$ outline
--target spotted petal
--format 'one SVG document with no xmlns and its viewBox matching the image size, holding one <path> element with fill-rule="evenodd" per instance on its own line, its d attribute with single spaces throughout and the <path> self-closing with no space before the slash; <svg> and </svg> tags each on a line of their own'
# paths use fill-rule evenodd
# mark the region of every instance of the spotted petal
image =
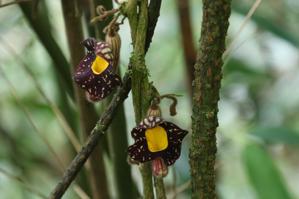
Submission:
<svg viewBox="0 0 299 199">
<path fill-rule="evenodd" d="M 148 120 L 145 122 L 141 122 L 139 126 L 134 128 L 131 132 L 131 134 L 135 141 L 135 143 L 129 147 L 128 152 L 129 150 L 129 156 L 135 161 L 143 163 L 144 162 L 150 161 L 156 158 L 161 157 L 164 161 L 167 166 L 171 165 L 179 158 L 181 150 L 182 139 L 185 137 L 188 132 L 180 128 L 176 125 L 170 122 L 164 121 L 159 118 L 159 122 L 154 122 L 156 126 L 152 126 L 152 122 L 156 120 L 152 118 L 145 118 Z M 151 152 L 149 149 L 148 142 L 145 134 L 146 130 L 150 127 L 152 128 L 157 126 L 161 126 L 167 133 L 167 137 L 168 147 L 163 150 L 155 152 Z"/>
<path fill-rule="evenodd" d="M 113 73 L 113 68 L 111 64 L 113 60 L 113 56 L 110 55 L 111 51 L 107 43 L 103 42 L 97 42 L 94 38 L 90 38 L 83 41 L 82 44 L 88 49 L 87 54 L 80 62 L 75 72 L 74 77 L 74 81 L 83 89 L 85 89 L 88 97 L 91 101 L 98 101 L 104 98 L 110 94 L 117 86 L 121 85 L 121 80 L 119 76 Z M 92 66 L 97 66 L 96 60 L 105 60 L 108 66 L 102 67 L 101 72 L 97 73 L 93 72 Z"/>
</svg>

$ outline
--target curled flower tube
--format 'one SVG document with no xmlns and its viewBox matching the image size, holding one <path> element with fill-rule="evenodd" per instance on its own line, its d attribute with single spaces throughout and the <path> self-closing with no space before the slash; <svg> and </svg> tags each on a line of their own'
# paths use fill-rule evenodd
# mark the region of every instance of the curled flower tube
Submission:
<svg viewBox="0 0 299 199">
<path fill-rule="evenodd" d="M 157 176 L 163 177 L 167 175 L 167 167 L 175 163 L 175 161 L 179 158 L 181 151 L 181 147 L 182 141 L 188 132 L 185 130 L 183 130 L 176 125 L 170 122 L 165 121 L 160 117 L 152 116 L 150 115 L 144 119 L 140 124 L 131 131 L 131 134 L 135 142 L 133 145 L 129 146 L 128 151 L 131 162 L 136 163 L 142 163 L 152 161 L 152 170 L 154 175 Z"/>
<path fill-rule="evenodd" d="M 74 76 L 74 80 L 81 88 L 86 90 L 86 94 L 89 100 L 93 101 L 97 101 L 101 100 L 110 94 L 117 86 L 121 85 L 121 80 L 119 76 L 113 72 L 113 68 L 112 64 L 113 62 L 113 58 L 112 51 L 107 43 L 102 41 L 98 42 L 93 38 L 88 38 L 81 43 L 87 48 L 87 53 L 85 57 L 81 61 L 77 67 Z"/>
</svg>

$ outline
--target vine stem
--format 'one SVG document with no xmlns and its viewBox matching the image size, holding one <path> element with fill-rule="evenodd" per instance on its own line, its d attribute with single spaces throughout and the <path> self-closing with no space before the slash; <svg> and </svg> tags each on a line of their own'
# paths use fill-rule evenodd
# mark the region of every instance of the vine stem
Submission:
<svg viewBox="0 0 299 199">
<path fill-rule="evenodd" d="M 200 44 L 196 63 L 194 67 L 195 71 L 195 78 L 193 84 L 193 94 L 192 125 L 192 141 L 190 151 L 191 182 L 192 192 L 192 198 L 212 199 L 216 198 L 215 181 L 215 163 L 217 147 L 216 146 L 216 129 L 218 125 L 217 113 L 218 109 L 219 94 L 222 76 L 222 64 L 223 66 L 222 56 L 225 49 L 225 40 L 227 31 L 229 24 L 228 20 L 231 12 L 231 0 L 203 0 L 203 17 Z"/>
<path fill-rule="evenodd" d="M 145 62 L 145 55 L 151 42 L 155 27 L 157 23 L 158 18 L 161 5 L 161 0 L 150 1 L 150 5 L 148 7 L 148 0 L 141 0 L 137 6 L 137 0 L 129 0 L 125 11 L 128 17 L 131 30 L 131 34 L 133 43 L 133 52 L 130 61 L 132 65 L 132 89 L 133 103 L 135 115 L 135 121 L 137 125 L 146 115 L 151 100 L 154 95 L 155 90 L 151 83 L 149 83 L 148 75 L 148 71 Z M 151 167 L 151 163 L 145 163 L 140 166 L 140 170 L 142 178 L 144 199 L 154 199 L 153 182 Z M 163 181 L 159 180 L 159 188 L 164 189 Z M 136 13 L 137 9 L 140 12 Z"/>
<path fill-rule="evenodd" d="M 166 194 L 164 185 L 163 178 L 161 177 L 154 177 L 154 182 L 156 193 L 156 198 L 159 199 L 166 199 Z"/>
</svg>

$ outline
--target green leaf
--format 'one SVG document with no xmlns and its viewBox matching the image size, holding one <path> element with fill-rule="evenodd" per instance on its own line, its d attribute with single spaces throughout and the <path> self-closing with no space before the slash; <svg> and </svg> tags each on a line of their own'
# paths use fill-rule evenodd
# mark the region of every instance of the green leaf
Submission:
<svg viewBox="0 0 299 199">
<path fill-rule="evenodd" d="M 263 148 L 255 144 L 251 144 L 246 146 L 242 154 L 245 168 L 247 172 L 249 180 L 254 188 L 259 199 L 290 199 L 292 198 L 286 188 L 280 173 L 269 155 Z"/>
<path fill-rule="evenodd" d="M 252 131 L 251 134 L 258 137 L 259 138 L 266 142 L 273 143 L 281 143 L 289 145 L 294 145 L 299 146 L 299 133 L 291 129 L 284 127 L 264 127 L 262 128 L 258 128 Z"/>
</svg>

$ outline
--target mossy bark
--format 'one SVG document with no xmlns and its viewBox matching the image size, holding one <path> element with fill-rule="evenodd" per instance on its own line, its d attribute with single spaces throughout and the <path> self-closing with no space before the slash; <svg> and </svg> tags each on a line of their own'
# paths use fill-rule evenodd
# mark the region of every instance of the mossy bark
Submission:
<svg viewBox="0 0 299 199">
<path fill-rule="evenodd" d="M 141 120 L 145 117 L 150 104 L 150 101 L 152 97 L 152 86 L 149 82 L 148 77 L 148 73 L 147 68 L 145 62 L 145 48 L 147 32 L 148 20 L 148 0 L 141 0 L 139 5 L 139 9 L 137 9 L 137 0 L 130 0 L 127 6 L 126 13 L 129 19 L 131 30 L 133 45 L 133 52 L 130 60 L 132 72 L 132 90 L 133 102 L 135 117 L 136 124 L 139 124 Z M 145 163 L 140 166 L 140 170 L 142 177 L 144 199 L 153 199 L 154 197 L 152 175 L 150 163 Z M 137 10 L 140 12 L 137 15 Z"/>
<path fill-rule="evenodd" d="M 216 198 L 215 183 L 215 168 L 214 170 L 217 149 L 216 144 L 216 129 L 218 125 L 218 121 L 217 116 L 218 110 L 219 92 L 221 84 L 222 74 L 222 67 L 223 63 L 222 59 L 222 55 L 225 49 L 225 39 L 229 23 L 228 19 L 230 15 L 231 8 L 231 4 L 230 0 L 203 0 L 203 17 L 200 44 L 196 63 L 194 67 L 195 71 L 195 78 L 193 84 L 193 99 L 192 122 L 192 143 L 190 151 L 191 180 L 192 188 L 192 198 L 196 198 L 211 199 Z"/>
</svg>

